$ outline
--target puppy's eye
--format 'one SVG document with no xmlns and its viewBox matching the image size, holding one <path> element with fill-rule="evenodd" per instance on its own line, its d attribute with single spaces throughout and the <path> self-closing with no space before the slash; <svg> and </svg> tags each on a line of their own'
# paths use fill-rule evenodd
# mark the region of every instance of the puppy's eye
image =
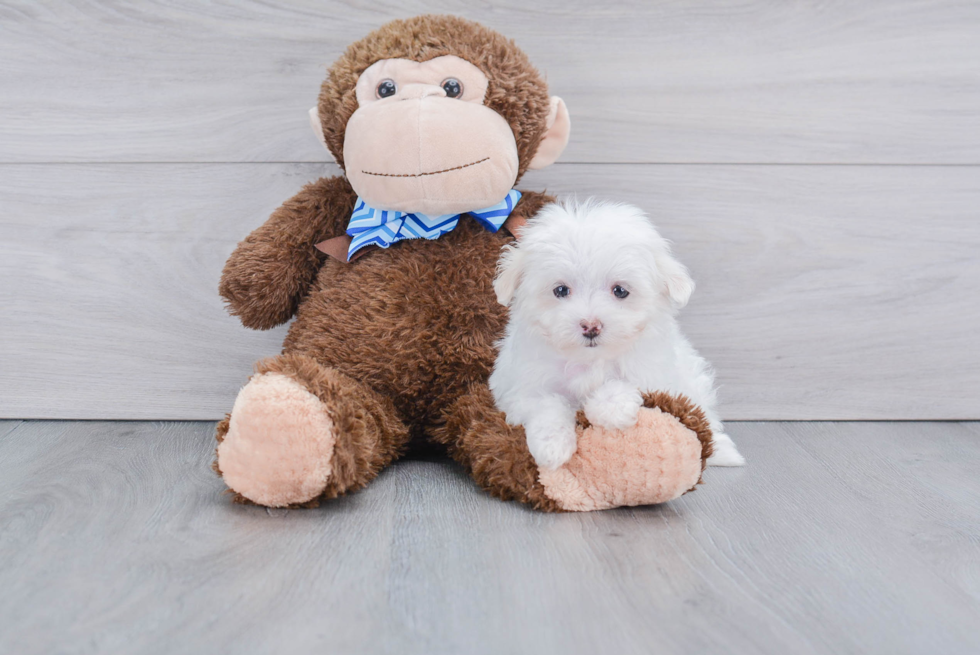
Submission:
<svg viewBox="0 0 980 655">
<path fill-rule="evenodd" d="M 612 289 L 613 294 L 620 299 L 624 299 L 628 296 L 630 292 L 620 285 L 615 285 Z"/>
<path fill-rule="evenodd" d="M 387 79 L 379 83 L 377 90 L 377 94 L 379 98 L 385 98 L 393 95 L 397 92 L 397 87 L 393 80 Z"/>
<path fill-rule="evenodd" d="M 564 298 L 568 296 L 570 292 L 570 290 L 567 286 L 563 285 L 557 285 L 553 290 L 554 295 L 558 298 Z"/>
<path fill-rule="evenodd" d="M 454 98 L 459 97 L 462 93 L 462 85 L 456 78 L 448 78 L 441 85 L 449 98 Z"/>
</svg>

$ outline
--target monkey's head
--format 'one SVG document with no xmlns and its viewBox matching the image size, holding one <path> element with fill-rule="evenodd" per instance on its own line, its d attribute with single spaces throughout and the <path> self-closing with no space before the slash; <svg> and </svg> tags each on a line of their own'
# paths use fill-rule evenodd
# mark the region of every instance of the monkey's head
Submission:
<svg viewBox="0 0 980 655">
<path fill-rule="evenodd" d="M 571 123 L 562 99 L 548 96 L 546 84 L 526 56 L 511 40 L 474 22 L 450 16 L 420 16 L 387 24 L 350 46 L 330 70 L 321 90 L 317 109 L 311 111 L 314 128 L 345 173 L 355 192 L 369 205 L 381 209 L 440 215 L 484 208 L 500 202 L 528 168 L 542 168 L 556 161 L 567 143 Z"/>
</svg>

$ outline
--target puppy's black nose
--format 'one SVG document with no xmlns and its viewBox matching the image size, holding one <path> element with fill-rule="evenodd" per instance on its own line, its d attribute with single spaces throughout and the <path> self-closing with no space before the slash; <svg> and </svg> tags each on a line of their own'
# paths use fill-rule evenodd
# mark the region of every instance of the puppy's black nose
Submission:
<svg viewBox="0 0 980 655">
<path fill-rule="evenodd" d="M 583 331 L 583 336 L 591 340 L 595 339 L 602 331 L 602 323 L 599 321 L 586 321 L 582 320 L 580 324 Z"/>
</svg>

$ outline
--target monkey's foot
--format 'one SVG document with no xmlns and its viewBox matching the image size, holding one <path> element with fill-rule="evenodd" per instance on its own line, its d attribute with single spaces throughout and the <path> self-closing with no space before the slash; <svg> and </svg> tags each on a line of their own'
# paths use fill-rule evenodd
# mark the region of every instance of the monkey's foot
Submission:
<svg viewBox="0 0 980 655">
<path fill-rule="evenodd" d="M 606 429 L 590 424 L 580 413 L 579 424 L 578 449 L 570 461 L 562 467 L 552 471 L 540 470 L 538 478 L 545 495 L 566 511 L 588 511 L 615 507 L 654 504 L 669 501 L 693 489 L 700 480 L 706 458 L 711 455 L 711 434 L 702 412 L 684 398 L 659 393 L 646 395 L 635 426 L 621 430 Z"/>
<path fill-rule="evenodd" d="M 309 502 L 322 493 L 330 480 L 336 437 L 334 424 L 320 399 L 291 377 L 278 373 L 264 373 L 255 376 L 239 393 L 227 423 L 219 426 L 220 443 L 217 450 L 216 468 L 231 489 L 252 502 L 269 507 L 285 507 Z"/>
</svg>

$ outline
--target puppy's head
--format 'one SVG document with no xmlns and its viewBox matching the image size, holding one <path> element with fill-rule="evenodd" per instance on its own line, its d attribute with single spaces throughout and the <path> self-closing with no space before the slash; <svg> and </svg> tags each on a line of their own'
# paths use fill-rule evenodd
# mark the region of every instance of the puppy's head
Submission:
<svg viewBox="0 0 980 655">
<path fill-rule="evenodd" d="M 577 358 L 593 358 L 624 351 L 648 328 L 673 315 L 686 304 L 695 286 L 685 267 L 672 257 L 669 246 L 642 211 L 634 206 L 590 200 L 582 204 L 571 202 L 548 205 L 522 229 L 519 242 L 504 249 L 494 286 L 499 303 L 510 307 L 512 319 L 520 329 L 536 330 L 559 350 Z"/>
</svg>

